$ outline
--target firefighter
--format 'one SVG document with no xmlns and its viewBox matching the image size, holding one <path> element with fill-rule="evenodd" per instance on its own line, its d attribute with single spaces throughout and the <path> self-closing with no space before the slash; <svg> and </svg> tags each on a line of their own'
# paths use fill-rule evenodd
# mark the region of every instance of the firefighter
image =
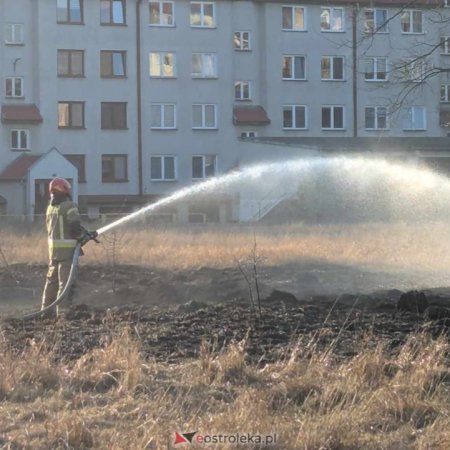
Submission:
<svg viewBox="0 0 450 450">
<path fill-rule="evenodd" d="M 80 224 L 80 214 L 77 205 L 71 200 L 71 185 L 66 179 L 57 177 L 52 180 L 49 185 L 50 200 L 46 214 L 46 224 L 48 236 L 49 262 L 47 276 L 42 298 L 42 309 L 53 303 L 64 288 L 68 279 L 75 249 L 78 241 L 85 243 L 91 239 L 95 239 L 98 233 L 88 231 Z M 51 312 L 47 313 L 46 317 L 56 317 L 58 313 L 57 308 Z M 72 301 L 73 291 L 71 288 L 67 300 L 70 306 Z"/>
</svg>

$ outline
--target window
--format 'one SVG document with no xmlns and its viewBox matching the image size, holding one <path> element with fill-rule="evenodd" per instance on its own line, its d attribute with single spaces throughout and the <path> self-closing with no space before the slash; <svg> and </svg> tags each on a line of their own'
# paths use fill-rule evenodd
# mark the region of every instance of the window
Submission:
<svg viewBox="0 0 450 450">
<path fill-rule="evenodd" d="M 215 19 L 215 4 L 211 2 L 190 2 L 190 23 L 191 27 L 196 27 L 211 28 L 216 26 Z"/>
<path fill-rule="evenodd" d="M 447 37 L 441 37 L 441 54 L 450 55 L 450 37 L 446 36 Z"/>
<path fill-rule="evenodd" d="M 86 182 L 85 161 L 85 155 L 75 154 L 71 154 L 73 155 L 64 155 L 66 159 L 67 159 L 77 168 L 78 172 L 78 182 Z"/>
<path fill-rule="evenodd" d="M 344 106 L 322 106 L 322 129 L 344 129 Z"/>
<path fill-rule="evenodd" d="M 387 10 L 385 9 L 366 9 L 364 13 L 365 17 L 364 27 L 366 33 L 388 33 Z"/>
<path fill-rule="evenodd" d="M 240 51 L 249 51 L 251 48 L 250 36 L 250 32 L 248 31 L 235 31 L 234 34 L 233 39 L 234 49 Z"/>
<path fill-rule="evenodd" d="M 427 62 L 422 58 L 420 59 L 407 59 L 403 60 L 399 66 L 400 71 L 402 77 L 404 81 L 417 82 L 423 82 L 425 78 L 427 69 Z"/>
<path fill-rule="evenodd" d="M 339 32 L 343 32 L 343 16 L 344 8 L 322 8 L 320 17 L 321 27 L 321 31 Z"/>
<path fill-rule="evenodd" d="M 305 56 L 283 56 L 282 75 L 283 80 L 306 80 Z"/>
<path fill-rule="evenodd" d="M 105 78 L 122 77 L 126 76 L 126 51 L 100 51 L 100 75 Z"/>
<path fill-rule="evenodd" d="M 238 81 L 234 83 L 234 94 L 235 100 L 250 100 L 251 98 L 251 85 L 249 81 Z"/>
<path fill-rule="evenodd" d="M 57 23 L 78 24 L 83 24 L 83 0 L 57 0 Z"/>
<path fill-rule="evenodd" d="M 283 107 L 283 129 L 306 129 L 307 125 L 306 106 L 302 105 L 287 105 Z"/>
<path fill-rule="evenodd" d="M 321 76 L 322 80 L 333 80 L 344 81 L 344 57 L 334 56 L 323 56 L 321 62 Z"/>
<path fill-rule="evenodd" d="M 216 155 L 196 155 L 192 157 L 192 179 L 200 179 L 209 178 L 215 176 L 217 168 L 216 169 L 217 160 Z"/>
<path fill-rule="evenodd" d="M 125 14 L 126 14 L 125 7 L 125 0 L 100 0 L 100 23 L 103 25 L 123 25 L 126 23 Z"/>
<path fill-rule="evenodd" d="M 450 85 L 448 84 L 442 84 L 440 88 L 440 102 L 445 103 L 446 103 L 450 102 Z"/>
<path fill-rule="evenodd" d="M 20 45 L 24 43 L 24 25 L 20 23 L 6 23 L 5 26 L 5 34 L 4 38 L 5 44 L 12 45 Z"/>
<path fill-rule="evenodd" d="M 383 57 L 370 57 L 365 59 L 365 81 L 387 81 L 387 58 Z"/>
<path fill-rule="evenodd" d="M 151 156 L 151 180 L 168 181 L 172 181 L 177 179 L 176 168 L 176 156 Z"/>
<path fill-rule="evenodd" d="M 14 150 L 28 150 L 30 149 L 30 145 L 29 130 L 25 129 L 12 129 L 11 132 L 11 149 Z"/>
<path fill-rule="evenodd" d="M 282 30 L 302 31 L 306 31 L 306 21 L 305 8 L 298 6 L 282 6 Z"/>
<path fill-rule="evenodd" d="M 84 77 L 84 50 L 57 50 L 57 73 L 59 77 Z"/>
<path fill-rule="evenodd" d="M 106 154 L 102 156 L 102 182 L 122 182 L 127 181 L 127 155 L 110 155 Z"/>
<path fill-rule="evenodd" d="M 169 52 L 151 52 L 149 56 L 150 72 L 150 76 L 152 77 L 171 78 L 175 77 L 176 70 L 175 63 L 175 53 Z"/>
<path fill-rule="evenodd" d="M 191 74 L 193 78 L 217 78 L 217 55 L 214 53 L 192 53 L 192 63 Z"/>
<path fill-rule="evenodd" d="M 402 33 L 408 33 L 412 34 L 417 33 L 423 33 L 423 22 L 422 11 L 418 10 L 404 10 L 401 14 L 401 29 Z"/>
<path fill-rule="evenodd" d="M 156 129 L 176 129 L 176 105 L 168 103 L 153 103 L 151 107 L 151 128 Z"/>
<path fill-rule="evenodd" d="M 101 129 L 127 129 L 127 103 L 123 102 L 101 102 Z"/>
<path fill-rule="evenodd" d="M 192 129 L 217 129 L 216 110 L 216 104 L 193 104 L 192 107 L 192 118 L 193 122 Z"/>
<path fill-rule="evenodd" d="M 7 77 L 5 80 L 5 97 L 10 98 L 20 98 L 24 97 L 23 84 L 23 78 L 21 77 Z"/>
<path fill-rule="evenodd" d="M 175 26 L 174 15 L 174 3 L 165 1 L 158 1 L 154 2 L 149 2 L 150 16 L 150 26 Z"/>
<path fill-rule="evenodd" d="M 384 130 L 388 128 L 387 119 L 387 108 L 379 106 L 373 106 L 365 108 L 365 128 L 369 130 Z"/>
<path fill-rule="evenodd" d="M 84 102 L 58 102 L 58 128 L 84 128 Z"/>
<path fill-rule="evenodd" d="M 257 137 L 257 132 L 255 131 L 244 131 L 240 133 L 240 137 L 245 139 L 246 138 L 253 138 Z"/>
<path fill-rule="evenodd" d="M 425 107 L 421 106 L 410 106 L 412 107 L 407 107 L 403 109 L 403 130 L 426 130 L 426 111 Z"/>
</svg>

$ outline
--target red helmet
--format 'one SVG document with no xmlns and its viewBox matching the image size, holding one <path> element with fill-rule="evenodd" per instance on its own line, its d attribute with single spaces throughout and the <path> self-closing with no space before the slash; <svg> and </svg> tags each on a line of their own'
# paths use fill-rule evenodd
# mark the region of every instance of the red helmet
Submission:
<svg viewBox="0 0 450 450">
<path fill-rule="evenodd" d="M 60 194 L 69 195 L 71 191 L 71 185 L 66 179 L 57 177 L 52 180 L 49 185 L 49 193 L 52 194 Z"/>
</svg>

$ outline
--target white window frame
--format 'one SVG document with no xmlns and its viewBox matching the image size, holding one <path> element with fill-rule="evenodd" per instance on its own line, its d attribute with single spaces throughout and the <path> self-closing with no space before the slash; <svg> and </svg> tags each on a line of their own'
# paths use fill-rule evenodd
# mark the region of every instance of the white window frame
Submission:
<svg viewBox="0 0 450 450">
<path fill-rule="evenodd" d="M 210 130 L 217 129 L 218 120 L 217 119 L 217 104 L 213 104 L 209 103 L 205 104 L 196 103 L 192 105 L 192 129 L 201 130 Z M 206 126 L 206 111 L 207 107 L 213 107 L 214 115 L 214 125 L 212 126 Z M 194 117 L 193 111 L 194 107 L 198 107 L 199 105 L 201 108 L 201 113 L 202 117 L 201 124 L 200 126 L 195 126 L 194 121 Z"/>
<path fill-rule="evenodd" d="M 177 181 L 178 179 L 178 165 L 177 156 L 175 155 L 151 155 L 151 162 L 153 158 L 158 158 L 160 159 L 161 169 L 161 178 L 153 178 L 152 175 L 150 166 L 150 177 L 151 181 Z M 166 158 L 170 158 L 173 159 L 174 171 L 174 176 L 175 177 L 171 178 L 165 176 L 165 172 Z"/>
<path fill-rule="evenodd" d="M 364 71 L 364 77 L 365 81 L 370 82 L 386 82 L 388 79 L 388 57 L 366 57 L 364 61 L 365 66 Z M 367 63 L 371 61 L 372 68 L 373 78 L 367 78 L 366 75 L 368 72 L 366 71 Z M 382 59 L 384 60 L 385 70 L 384 72 L 378 72 L 378 66 Z M 385 73 L 385 78 L 378 78 L 378 73 Z"/>
<path fill-rule="evenodd" d="M 400 18 L 400 30 L 402 34 L 424 34 L 424 27 L 423 12 L 422 10 L 412 9 L 406 9 L 401 13 Z M 420 13 L 421 17 L 421 27 L 420 31 L 413 31 L 414 22 L 413 19 L 414 13 Z M 405 14 L 409 14 L 409 31 L 404 31 L 402 25 L 402 19 Z"/>
<path fill-rule="evenodd" d="M 308 127 L 308 117 L 307 106 L 305 105 L 300 105 L 296 104 L 294 105 L 283 105 L 282 109 L 283 113 L 283 130 L 306 130 Z M 305 122 L 303 127 L 296 127 L 296 122 L 297 108 L 303 108 L 304 112 Z M 290 110 L 292 115 L 292 126 L 287 128 L 284 124 L 284 111 L 286 110 Z"/>
<path fill-rule="evenodd" d="M 237 101 L 250 101 L 252 100 L 252 96 L 251 81 L 246 81 L 238 80 L 240 81 L 235 81 L 234 86 L 234 99 Z M 248 89 L 248 95 L 246 98 L 245 93 L 245 89 L 246 85 Z M 236 96 L 236 92 L 238 88 L 239 90 L 239 96 Z"/>
<path fill-rule="evenodd" d="M 440 54 L 443 55 L 450 55 L 450 36 L 443 36 L 439 39 L 441 39 L 441 44 L 440 48 L 441 50 Z"/>
<path fill-rule="evenodd" d="M 282 78 L 283 80 L 292 81 L 305 81 L 307 76 L 306 71 L 306 56 L 304 55 L 283 55 L 282 64 Z M 304 62 L 303 64 L 304 68 L 304 77 L 302 78 L 297 78 L 295 72 L 295 58 L 302 58 Z M 284 62 L 286 58 L 290 59 L 290 69 L 292 76 L 290 77 L 284 77 L 283 70 L 284 66 Z"/>
<path fill-rule="evenodd" d="M 294 5 L 282 5 L 282 30 L 285 31 L 307 31 L 307 11 L 306 7 L 302 6 Z M 291 18 L 292 26 L 291 28 L 287 28 L 283 26 L 284 12 L 285 9 L 290 9 L 291 11 Z M 303 27 L 296 27 L 295 24 L 295 19 L 297 11 L 297 10 L 301 10 L 303 13 Z"/>
<path fill-rule="evenodd" d="M 233 46 L 235 51 L 251 51 L 251 33 L 250 31 L 242 30 L 235 30 L 233 34 Z M 248 46 L 246 49 L 244 45 L 245 40 L 244 38 L 244 34 L 247 34 L 247 38 Z M 239 46 L 237 46 L 236 43 L 239 42 Z M 236 39 L 236 37 L 238 37 L 238 42 Z"/>
<path fill-rule="evenodd" d="M 151 129 L 166 130 L 172 130 L 177 128 L 177 118 L 176 103 L 164 103 L 156 102 L 151 104 L 151 112 L 152 116 L 151 125 Z M 173 107 L 173 126 L 166 126 L 165 121 L 165 109 L 168 107 Z M 161 107 L 159 112 L 160 116 L 160 126 L 153 126 L 153 107 Z"/>
<path fill-rule="evenodd" d="M 24 23 L 6 23 L 4 30 L 4 41 L 6 45 L 24 45 Z"/>
<path fill-rule="evenodd" d="M 440 89 L 440 102 L 443 103 L 450 103 L 450 84 L 441 84 Z"/>
<path fill-rule="evenodd" d="M 376 131 L 384 131 L 389 130 L 388 109 L 386 106 L 366 106 L 365 109 L 365 130 Z M 374 127 L 367 127 L 367 110 L 368 110 L 373 108 L 374 112 Z M 381 110 L 385 110 L 385 115 L 386 127 L 382 128 L 383 127 L 379 127 L 379 119 L 381 116 L 380 112 Z"/>
<path fill-rule="evenodd" d="M 152 27 L 175 27 L 175 2 L 171 1 L 159 0 L 161 1 L 155 1 L 151 0 L 153 1 L 149 1 L 149 26 Z M 167 4 L 171 5 L 172 9 L 172 23 L 164 23 L 163 17 L 164 17 L 163 9 L 165 4 Z M 151 4 L 158 4 L 159 6 L 159 23 L 151 23 Z"/>
<path fill-rule="evenodd" d="M 190 4 L 190 9 L 192 5 L 196 4 L 200 5 L 200 24 L 195 26 L 192 22 L 192 10 L 191 8 L 190 11 L 190 26 L 193 28 L 206 28 L 210 29 L 212 28 L 216 28 L 217 24 L 216 13 L 216 7 L 215 2 L 195 1 L 191 1 Z M 213 23 L 210 25 L 205 25 L 205 20 L 204 9 L 205 5 L 211 5 L 212 7 L 212 15 Z"/>
<path fill-rule="evenodd" d="M 426 131 L 427 127 L 427 114 L 426 107 L 414 105 L 414 106 L 405 107 L 403 113 L 411 116 L 411 121 L 408 122 L 412 125 L 409 127 L 405 125 L 405 117 L 403 117 L 403 127 L 402 127 L 404 131 Z M 414 125 L 416 121 L 415 119 L 415 115 L 418 111 L 422 111 L 423 127 L 420 128 Z"/>
<path fill-rule="evenodd" d="M 389 23 L 388 14 L 388 10 L 384 8 L 366 8 L 364 11 L 364 32 L 368 34 L 385 34 L 389 33 L 389 29 L 388 25 Z M 377 12 L 384 11 L 387 18 L 382 23 L 378 23 L 377 16 Z M 368 20 L 371 20 L 373 23 L 373 29 L 372 31 L 368 25 Z M 367 19 L 367 13 L 372 13 L 373 17 L 372 19 Z M 382 25 L 383 27 L 385 29 L 382 29 Z"/>
<path fill-rule="evenodd" d="M 320 20 L 320 26 L 321 32 L 345 32 L 345 8 L 341 7 L 322 7 L 321 10 L 321 16 L 324 11 L 328 10 L 330 15 L 330 27 L 325 29 L 322 25 L 322 20 Z M 333 23 L 336 19 L 336 17 L 334 17 L 334 13 L 336 12 L 338 11 L 340 12 L 341 20 L 341 26 L 338 30 L 333 28 Z"/>
<path fill-rule="evenodd" d="M 331 122 L 330 127 L 324 127 L 322 123 L 321 129 L 324 130 L 345 130 L 346 123 L 345 118 L 345 106 L 343 105 L 322 105 L 321 108 L 321 116 L 322 118 L 322 113 L 324 108 L 330 108 L 331 110 L 331 116 L 330 114 Z M 334 110 L 339 107 L 342 111 L 342 127 L 335 127 L 334 124 Z"/>
<path fill-rule="evenodd" d="M 24 88 L 24 78 L 22 77 L 16 77 L 12 76 L 10 77 L 6 77 L 5 80 L 5 98 L 23 98 L 25 97 Z M 16 92 L 16 80 L 20 81 L 20 91 L 18 95 Z M 10 81 L 11 85 L 11 95 L 7 95 L 8 90 L 7 86 Z"/>
<path fill-rule="evenodd" d="M 211 178 L 217 175 L 218 173 L 218 160 L 217 155 L 205 155 L 193 154 L 192 157 L 191 161 L 192 165 L 192 170 L 193 168 L 193 161 L 194 157 L 197 158 L 202 158 L 202 176 L 200 177 L 194 177 L 192 172 L 192 180 L 201 180 Z M 214 158 L 214 174 L 209 176 L 206 176 L 206 157 L 210 157 Z"/>
<path fill-rule="evenodd" d="M 149 54 L 149 74 L 151 78 L 160 78 L 171 79 L 176 78 L 177 74 L 176 57 L 176 52 L 172 51 L 151 51 Z M 172 69 L 173 75 L 164 75 L 164 59 L 166 55 L 172 55 L 172 59 L 173 63 Z M 159 55 L 159 64 L 160 70 L 159 74 L 151 74 L 152 66 L 152 55 Z"/>
<path fill-rule="evenodd" d="M 323 78 L 321 72 L 321 81 L 345 81 L 345 57 L 343 56 L 322 56 L 321 61 L 322 62 L 326 58 L 330 60 L 330 78 Z M 335 63 L 334 62 L 336 58 L 338 58 L 342 60 L 342 78 L 334 78 L 334 67 Z"/>
<path fill-rule="evenodd" d="M 193 52 L 191 60 L 191 77 L 196 79 L 198 78 L 203 79 L 207 78 L 208 79 L 214 79 L 218 78 L 218 59 L 216 53 L 208 52 Z M 194 69 L 194 59 L 196 56 L 200 56 L 201 64 L 201 72 L 197 73 L 193 71 Z M 207 64 L 207 58 L 211 58 L 213 70 L 213 74 L 209 74 L 206 70 Z"/>
<path fill-rule="evenodd" d="M 11 150 L 19 151 L 23 151 L 30 150 L 31 147 L 30 142 L 30 131 L 27 129 L 11 129 L 10 134 L 10 138 Z M 19 144 L 18 147 L 13 147 L 13 134 L 16 133 L 17 135 L 17 139 L 16 139 Z M 23 136 L 25 141 L 26 142 L 22 142 Z"/>
</svg>

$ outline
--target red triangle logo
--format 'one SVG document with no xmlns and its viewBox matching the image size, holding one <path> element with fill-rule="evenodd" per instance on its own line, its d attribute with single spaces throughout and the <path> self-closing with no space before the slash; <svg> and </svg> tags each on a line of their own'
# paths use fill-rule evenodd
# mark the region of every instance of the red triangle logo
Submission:
<svg viewBox="0 0 450 450">
<path fill-rule="evenodd" d="M 175 440 L 174 444 L 186 443 L 188 442 L 186 438 L 185 438 L 180 434 L 177 432 L 175 432 Z"/>
</svg>

